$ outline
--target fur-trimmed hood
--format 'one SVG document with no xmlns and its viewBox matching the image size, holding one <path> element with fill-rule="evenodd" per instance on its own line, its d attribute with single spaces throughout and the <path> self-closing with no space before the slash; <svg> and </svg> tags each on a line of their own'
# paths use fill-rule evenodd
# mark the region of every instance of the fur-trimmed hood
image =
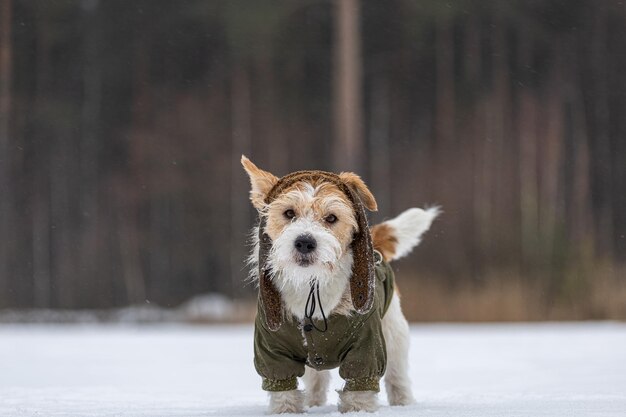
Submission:
<svg viewBox="0 0 626 417">
<path fill-rule="evenodd" d="M 280 178 L 267 195 L 265 199 L 265 204 L 269 204 L 287 189 L 298 182 L 309 182 L 322 181 L 332 183 L 342 191 L 353 207 L 358 229 L 354 235 L 351 246 L 353 259 L 352 273 L 350 279 L 350 293 L 353 306 L 355 311 L 360 314 L 368 313 L 373 304 L 375 283 L 374 256 L 370 232 L 364 206 L 357 192 L 337 175 L 332 173 L 321 171 L 298 171 Z M 278 331 L 283 321 L 283 304 L 280 294 L 273 281 L 273 272 L 268 263 L 268 257 L 272 247 L 272 240 L 265 231 L 265 217 L 260 214 L 258 232 L 259 245 L 258 252 L 258 273 L 260 297 L 265 310 L 264 315 L 267 327 L 273 331 Z"/>
</svg>

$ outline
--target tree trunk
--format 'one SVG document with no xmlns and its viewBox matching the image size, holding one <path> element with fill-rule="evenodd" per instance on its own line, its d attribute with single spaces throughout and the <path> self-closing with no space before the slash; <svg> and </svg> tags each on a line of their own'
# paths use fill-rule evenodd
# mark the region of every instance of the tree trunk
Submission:
<svg viewBox="0 0 626 417">
<path fill-rule="evenodd" d="M 391 180 L 390 137 L 390 120 L 391 116 L 390 105 L 390 85 L 386 75 L 381 75 L 373 81 L 370 106 L 371 112 L 369 131 L 370 168 L 369 173 L 369 182 L 372 190 L 376 196 L 378 206 L 378 210 L 382 213 L 389 214 L 391 209 L 391 195 L 390 188 Z"/>
<path fill-rule="evenodd" d="M 230 271 L 231 287 L 228 292 L 235 297 L 242 287 L 242 278 L 245 254 L 245 244 L 248 220 L 249 206 L 244 200 L 248 193 L 248 182 L 241 167 L 240 160 L 242 153 L 249 153 L 252 141 L 251 98 L 251 81 L 246 65 L 238 63 L 233 71 L 231 91 L 232 122 L 231 174 L 230 191 L 231 195 L 230 244 Z"/>
<path fill-rule="evenodd" d="M 50 49 L 51 45 L 47 18 L 40 11 L 37 15 L 36 60 L 36 79 L 32 102 L 32 106 L 34 117 L 30 118 L 33 134 L 33 141 L 37 149 L 34 153 L 36 157 L 34 163 L 36 167 L 33 173 L 32 192 L 32 250 L 33 272 L 34 306 L 41 308 L 51 307 L 55 301 L 53 297 L 53 288 L 55 276 L 53 272 L 53 258 L 55 251 L 52 245 L 52 197 L 51 193 L 52 185 L 51 173 L 52 169 L 49 156 L 53 148 L 52 138 L 48 136 L 49 132 L 38 121 L 38 116 L 43 110 L 49 86 L 49 76 L 47 70 L 50 64 Z"/>
<path fill-rule="evenodd" d="M 267 41 L 264 44 L 266 53 L 262 54 L 256 58 L 254 67 L 258 76 L 258 83 L 257 88 L 259 89 L 257 105 L 253 113 L 257 115 L 256 120 L 258 120 L 260 125 L 258 129 L 263 136 L 256 139 L 272 145 L 265 149 L 263 154 L 268 162 L 268 166 L 278 175 L 282 175 L 287 172 L 289 164 L 289 144 L 280 118 L 276 117 L 277 100 L 276 99 L 276 75 L 273 66 L 271 47 L 271 42 Z M 234 159 L 239 170 L 239 158 Z"/>
<path fill-rule="evenodd" d="M 84 280 L 90 279 L 99 280 L 98 254 L 99 230 L 98 192 L 99 188 L 98 179 L 98 153 L 101 97 L 102 75 L 102 67 L 100 58 L 101 44 L 101 21 L 99 7 L 99 0 L 82 0 L 83 9 L 85 14 L 84 20 L 83 59 L 83 101 L 81 119 L 80 164 L 81 181 L 79 185 L 80 193 L 80 234 L 81 246 L 80 271 L 86 275 L 80 278 Z"/>
<path fill-rule="evenodd" d="M 484 119 L 481 100 L 477 99 L 473 105 L 470 123 L 471 150 L 470 183 L 471 212 L 472 216 L 470 220 L 469 234 L 470 244 L 469 242 L 471 274 L 472 278 L 475 282 L 482 273 L 483 256 L 486 238 L 482 232 L 484 230 L 482 212 L 486 200 L 484 187 L 482 185 L 481 171 L 483 162 L 481 149 L 484 136 Z M 473 86 L 477 92 L 481 92 L 482 66 L 482 46 L 480 40 L 480 25 L 477 17 L 470 16 L 466 24 L 464 64 L 468 83 Z M 481 94 L 476 94 L 477 98 Z"/>
<path fill-rule="evenodd" d="M 12 215 L 11 168 L 9 126 L 11 109 L 12 49 L 11 31 L 12 27 L 12 0 L 0 0 L 0 197 L 0 292 L 0 307 L 9 301 L 3 297 L 10 297 L 10 276 L 12 272 L 10 269 L 11 251 L 10 243 L 13 235 L 13 222 Z"/>
<path fill-rule="evenodd" d="M 599 251 L 611 259 L 614 251 L 610 240 L 613 233 L 613 216 L 611 204 L 611 193 L 613 189 L 611 178 L 612 174 L 610 140 L 609 134 L 610 120 L 608 73 L 608 23 L 606 7 L 596 7 L 594 19 L 591 43 L 591 68 L 593 77 L 591 89 L 592 93 L 594 136 L 594 145 L 595 149 L 593 169 L 595 194 L 593 198 L 594 203 L 595 235 Z"/>
<path fill-rule="evenodd" d="M 519 181 L 521 261 L 522 269 L 528 276 L 532 276 L 532 267 L 537 260 L 537 252 L 539 248 L 539 241 L 538 218 L 539 214 L 538 177 L 538 147 L 537 139 L 538 135 L 537 124 L 538 115 L 537 110 L 540 106 L 535 96 L 528 87 L 522 87 L 518 94 L 518 113 L 517 117 L 518 127 L 519 155 Z M 532 68 L 532 43 L 529 32 L 522 27 L 520 35 L 518 50 L 518 66 L 522 68 Z"/>
<path fill-rule="evenodd" d="M 42 308 L 46 308 L 50 307 L 52 301 L 51 296 L 52 279 L 51 268 L 50 199 L 50 179 L 45 172 L 39 172 L 34 174 L 34 179 L 32 188 L 33 192 L 32 211 L 32 246 L 34 307 Z M 49 169 L 47 164 L 43 167 L 37 167 L 46 171 Z"/>
<path fill-rule="evenodd" d="M 447 145 L 454 140 L 455 132 L 455 87 L 454 64 L 454 48 L 453 25 L 452 21 L 448 18 L 442 18 L 436 24 L 436 84 L 435 125 L 436 147 L 441 155 L 449 149 Z"/>
<path fill-rule="evenodd" d="M 363 167 L 364 149 L 362 126 L 362 73 L 360 23 L 360 7 L 359 0 L 336 0 L 335 8 L 334 82 L 334 141 L 335 145 L 333 150 L 334 166 L 335 170 L 352 170 L 360 173 Z"/>
<path fill-rule="evenodd" d="M 133 64 L 130 135 L 132 144 L 131 156 L 128 163 L 127 172 L 122 184 L 116 183 L 118 191 L 114 193 L 116 200 L 114 206 L 115 213 L 110 220 L 119 236 L 116 241 L 119 252 L 122 286 L 126 300 L 130 304 L 139 304 L 157 291 L 149 293 L 145 276 L 151 277 L 152 289 L 165 277 L 169 279 L 169 271 L 163 269 L 162 265 L 169 265 L 169 256 L 158 243 L 163 219 L 161 208 L 162 201 L 158 198 L 150 198 L 148 206 L 148 231 L 145 245 L 148 249 L 149 274 L 144 271 L 141 255 L 141 236 L 139 218 L 143 215 L 141 203 L 146 195 L 155 188 L 149 181 L 153 162 L 146 142 L 148 141 L 147 127 L 151 102 L 147 87 L 149 75 L 149 58 L 145 40 L 146 32 L 144 25 L 144 30 L 135 36 L 133 47 Z M 116 282 L 120 278 L 111 280 L 110 287 L 119 288 Z M 149 137 L 153 143 L 161 138 Z M 92 85 L 93 93 L 98 92 L 97 87 Z M 149 191 L 144 191 L 147 182 Z"/>
</svg>

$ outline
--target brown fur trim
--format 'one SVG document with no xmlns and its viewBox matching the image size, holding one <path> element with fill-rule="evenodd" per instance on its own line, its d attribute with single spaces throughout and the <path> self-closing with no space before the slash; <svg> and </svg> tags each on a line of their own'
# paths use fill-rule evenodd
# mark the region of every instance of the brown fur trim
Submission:
<svg viewBox="0 0 626 417">
<path fill-rule="evenodd" d="M 259 228 L 259 287 L 262 305 L 265 312 L 266 324 L 269 330 L 276 331 L 281 327 L 283 314 L 282 301 L 280 294 L 271 279 L 271 271 L 266 264 L 268 255 L 271 248 L 272 242 L 268 235 L 264 232 L 265 226 L 265 218 L 261 216 Z"/>
</svg>

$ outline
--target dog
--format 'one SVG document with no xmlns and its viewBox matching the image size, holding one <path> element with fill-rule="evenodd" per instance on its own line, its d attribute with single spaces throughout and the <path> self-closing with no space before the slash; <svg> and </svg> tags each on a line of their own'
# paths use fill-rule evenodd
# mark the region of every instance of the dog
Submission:
<svg viewBox="0 0 626 417">
<path fill-rule="evenodd" d="M 409 326 L 400 308 L 400 298 L 389 263 L 410 253 L 439 214 L 439 208 L 422 209 L 412 208 L 389 220 L 369 228 L 365 210 L 377 211 L 376 199 L 359 176 L 350 172 L 336 174 L 320 171 L 299 171 L 280 178 L 259 168 L 243 155 L 241 162 L 251 182 L 250 200 L 259 213 L 259 223 L 252 232 L 251 276 L 259 288 L 258 310 L 255 322 L 254 365 L 263 380 L 262 388 L 269 392 L 269 413 L 301 413 L 308 407 L 324 405 L 330 380 L 329 369 L 338 367 L 345 384 L 339 395 L 339 412 L 363 411 L 373 412 L 378 409 L 379 380 L 383 375 L 390 405 L 407 405 L 414 402 L 408 371 Z M 298 377 L 303 379 L 305 391 L 298 390 Z"/>
</svg>

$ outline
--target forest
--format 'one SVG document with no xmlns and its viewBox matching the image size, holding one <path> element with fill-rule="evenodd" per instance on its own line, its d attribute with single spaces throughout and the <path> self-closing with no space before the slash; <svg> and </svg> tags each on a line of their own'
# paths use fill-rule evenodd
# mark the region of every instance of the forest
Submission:
<svg viewBox="0 0 626 417">
<path fill-rule="evenodd" d="M 245 154 L 260 167 L 280 176 L 301 168 L 359 172 L 377 198 L 379 211 L 369 217 L 374 224 L 411 207 L 441 205 L 443 212 L 414 254 L 394 265 L 405 309 L 410 320 L 497 320 L 626 319 L 626 4 L 616 0 L 456 0 L 444 2 L 436 0 L 255 0 L 0 0 L 0 309 L 100 309 L 149 303 L 173 308 L 196 294 L 217 293 L 242 301 L 254 300 L 256 289 L 246 281 L 247 240 L 257 215 L 248 201 L 249 183 L 238 159 Z"/>
</svg>

